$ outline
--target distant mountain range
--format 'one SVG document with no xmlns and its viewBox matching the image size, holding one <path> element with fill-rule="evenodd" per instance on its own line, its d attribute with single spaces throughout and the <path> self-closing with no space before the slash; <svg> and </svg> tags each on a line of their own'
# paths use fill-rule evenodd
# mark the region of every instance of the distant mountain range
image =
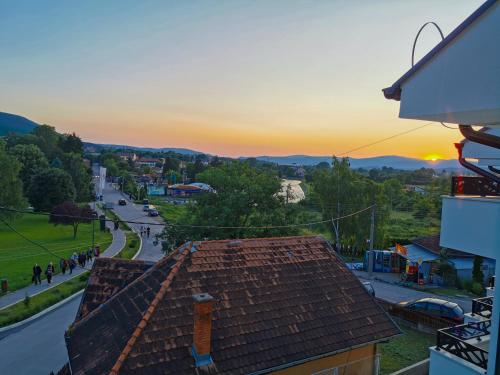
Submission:
<svg viewBox="0 0 500 375">
<path fill-rule="evenodd" d="M 390 167 L 403 170 L 413 170 L 423 168 L 430 168 L 438 170 L 445 170 L 460 169 L 461 167 L 455 159 L 447 160 L 429 161 L 398 156 L 380 156 L 368 158 L 350 158 L 351 167 L 355 169 L 360 168 L 371 169 L 375 168 Z M 24 117 L 10 113 L 0 112 L 0 136 L 4 136 L 10 132 L 25 133 L 31 132 L 38 124 Z M 324 162 L 331 163 L 331 156 L 289 155 L 291 156 L 258 156 L 256 159 L 263 161 L 284 165 L 295 165 L 312 166 Z M 85 147 L 89 150 L 114 149 L 123 149 L 148 152 L 173 152 L 186 155 L 196 155 L 204 153 L 195 150 L 184 148 L 153 148 L 111 144 L 103 144 L 84 142 Z M 245 156 L 239 159 L 246 159 Z"/>
<path fill-rule="evenodd" d="M 24 117 L 18 115 L 2 112 L 0 112 L 0 136 L 4 136 L 11 132 L 20 133 L 28 133 L 32 131 L 38 124 Z"/>
<path fill-rule="evenodd" d="M 87 148 L 93 148 L 97 150 L 104 149 L 124 149 L 133 151 L 152 152 L 173 152 L 186 155 L 193 155 L 204 154 L 201 152 L 185 148 L 167 148 L 169 147 L 161 148 L 153 148 L 133 146 L 126 145 L 106 144 L 100 144 L 96 143 L 84 142 L 84 146 Z"/>
<path fill-rule="evenodd" d="M 412 170 L 423 168 L 430 168 L 439 170 L 448 169 L 460 169 L 461 167 L 457 160 L 452 159 L 444 160 L 430 161 L 412 158 L 397 156 L 377 156 L 379 157 L 359 158 L 349 158 L 351 167 L 355 169 L 360 168 L 371 169 L 375 168 L 390 167 L 395 169 Z M 316 165 L 322 162 L 326 162 L 331 164 L 332 156 L 319 156 L 297 155 L 289 156 L 260 156 L 255 159 L 275 163 L 282 165 L 300 165 L 309 166 Z"/>
</svg>

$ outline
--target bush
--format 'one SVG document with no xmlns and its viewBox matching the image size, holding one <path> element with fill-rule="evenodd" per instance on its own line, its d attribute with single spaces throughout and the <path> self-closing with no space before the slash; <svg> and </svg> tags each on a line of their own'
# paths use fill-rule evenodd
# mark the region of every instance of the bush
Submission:
<svg viewBox="0 0 500 375">
<path fill-rule="evenodd" d="M 132 239 L 129 244 L 128 246 L 129 248 L 133 248 L 137 246 L 137 240 L 133 239 Z"/>
<path fill-rule="evenodd" d="M 463 288 L 468 291 L 471 291 L 472 289 L 472 284 L 473 284 L 471 280 L 465 280 L 463 283 Z"/>
<path fill-rule="evenodd" d="M 476 295 L 481 296 L 483 295 L 483 287 L 480 283 L 474 282 L 473 284 L 472 282 L 471 292 Z"/>
</svg>

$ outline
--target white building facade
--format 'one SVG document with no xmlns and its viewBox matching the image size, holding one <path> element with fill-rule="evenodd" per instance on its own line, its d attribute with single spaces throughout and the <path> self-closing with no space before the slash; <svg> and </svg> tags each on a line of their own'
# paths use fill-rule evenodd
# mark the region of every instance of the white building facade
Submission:
<svg viewBox="0 0 500 375">
<path fill-rule="evenodd" d="M 440 245 L 496 260 L 496 275 L 500 275 L 500 5 L 498 0 L 489 0 L 480 7 L 412 68 L 391 86 L 383 90 L 386 98 L 400 101 L 400 117 L 429 121 L 457 124 L 465 139 L 456 145 L 460 164 L 476 173 L 476 177 L 453 177 L 451 195 L 443 197 Z M 489 290 L 494 295 L 473 301 L 473 312 L 467 316 L 465 324 L 438 332 L 436 346 L 430 348 L 430 375 L 455 374 L 500 374 L 499 332 L 500 302 L 500 287 Z M 481 126 L 479 130 L 470 125 Z"/>
</svg>

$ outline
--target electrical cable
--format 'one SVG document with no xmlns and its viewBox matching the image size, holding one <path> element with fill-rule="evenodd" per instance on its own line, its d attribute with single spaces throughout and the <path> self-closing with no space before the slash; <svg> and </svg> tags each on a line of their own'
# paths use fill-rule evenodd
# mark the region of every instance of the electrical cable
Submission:
<svg viewBox="0 0 500 375">
<path fill-rule="evenodd" d="M 453 130 L 459 130 L 458 126 L 457 128 L 455 128 L 451 127 L 447 125 L 443 122 L 440 122 L 443 127 Z"/>
<path fill-rule="evenodd" d="M 18 235 L 27 241 L 41 248 L 45 251 L 58 259 L 62 259 L 65 260 L 65 259 L 54 253 L 43 245 L 40 244 L 30 239 L 18 231 L 5 220 L 2 218 L 0 218 L 1 223 L 2 222 L 10 229 Z M 90 271 L 92 270 L 78 264 L 75 264 L 79 267 L 85 270 Z"/>
<path fill-rule="evenodd" d="M 162 226 L 180 227 L 206 229 L 277 229 L 297 227 L 308 226 L 327 223 L 331 221 L 331 219 L 318 221 L 313 222 L 283 225 L 257 226 L 225 226 L 203 225 L 178 224 L 166 223 L 151 223 L 134 221 L 124 220 L 118 220 L 118 222 L 133 224 L 153 226 L 153 225 Z M 15 212 L 18 213 L 49 216 L 50 213 L 27 211 L 18 210 L 5 207 L 0 207 L 1 211 Z M 53 216 L 77 219 L 92 220 L 102 220 L 112 222 L 116 220 L 83 217 L 68 215 L 53 215 Z M 373 205 L 367 207 L 352 213 L 337 217 L 332 220 L 341 220 L 358 214 L 371 209 Z"/>
<path fill-rule="evenodd" d="M 408 130 L 407 130 L 379 140 L 360 146 L 342 153 L 335 155 L 338 157 L 343 156 L 362 149 L 378 144 L 397 137 L 410 133 L 428 126 L 429 125 L 433 124 L 433 122 L 429 122 L 425 124 Z"/>
</svg>

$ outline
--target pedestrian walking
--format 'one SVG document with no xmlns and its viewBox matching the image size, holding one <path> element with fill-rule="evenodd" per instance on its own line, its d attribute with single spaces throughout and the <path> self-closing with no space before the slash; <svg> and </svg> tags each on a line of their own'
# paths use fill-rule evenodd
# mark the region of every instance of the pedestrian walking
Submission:
<svg viewBox="0 0 500 375">
<path fill-rule="evenodd" d="M 67 261 L 65 259 L 61 258 L 59 263 L 62 274 L 65 275 L 65 274 L 67 267 Z"/>
<path fill-rule="evenodd" d="M 36 285 L 41 284 L 41 277 L 42 271 L 41 267 L 37 264 L 36 263 L 33 267 L 33 275 L 32 280 L 35 284 Z"/>
<path fill-rule="evenodd" d="M 55 272 L 55 269 L 52 262 L 49 262 L 49 263 L 45 272 L 45 276 L 46 274 L 48 284 L 51 284 L 52 277 Z"/>
<path fill-rule="evenodd" d="M 149 239 L 150 233 L 150 227 L 148 226 L 146 230 L 147 232 L 147 236 Z"/>
<path fill-rule="evenodd" d="M 74 269 L 76 266 L 76 262 L 72 256 L 69 261 L 69 274 L 72 274 Z"/>
</svg>

